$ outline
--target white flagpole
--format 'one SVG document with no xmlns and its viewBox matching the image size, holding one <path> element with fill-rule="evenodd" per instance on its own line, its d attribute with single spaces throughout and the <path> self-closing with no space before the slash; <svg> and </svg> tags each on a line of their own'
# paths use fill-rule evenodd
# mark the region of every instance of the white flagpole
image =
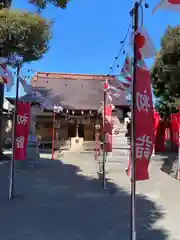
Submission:
<svg viewBox="0 0 180 240">
<path fill-rule="evenodd" d="M 136 240 L 136 178 L 135 174 L 136 162 L 136 137 L 135 133 L 136 127 L 136 120 L 135 116 L 136 108 L 136 77 L 137 57 L 137 49 L 135 39 L 135 34 L 138 28 L 138 17 L 139 3 L 137 2 L 135 2 L 132 12 L 133 23 L 134 35 L 134 42 L 133 57 L 134 55 L 133 64 L 133 78 L 132 97 L 132 108 L 131 127 L 131 146 L 132 150 L 131 167 L 131 219 L 130 223 L 131 228 L 130 239 L 132 240 Z"/>
<path fill-rule="evenodd" d="M 17 115 L 17 107 L 19 96 L 19 82 L 20 68 L 20 64 L 18 64 L 17 69 L 17 74 L 16 91 L 16 95 L 14 111 L 13 131 L 12 140 L 12 156 L 10 168 L 10 175 L 9 192 L 9 199 L 12 199 L 14 192 L 14 181 L 15 165 L 15 154 L 16 138 L 16 131 Z"/>
<path fill-rule="evenodd" d="M 106 110 L 107 94 L 107 89 L 104 88 L 104 104 L 103 108 L 104 106 L 103 113 L 103 161 L 102 165 L 103 177 L 103 188 L 106 189 L 107 189 L 106 182 L 106 165 L 105 167 L 106 161 L 106 154 L 105 149 L 106 139 L 105 126 Z"/>
</svg>

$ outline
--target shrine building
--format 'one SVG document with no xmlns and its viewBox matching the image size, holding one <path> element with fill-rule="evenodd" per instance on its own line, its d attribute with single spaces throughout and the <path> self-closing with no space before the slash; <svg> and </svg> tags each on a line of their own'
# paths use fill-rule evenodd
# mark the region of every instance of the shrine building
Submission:
<svg viewBox="0 0 180 240">
<path fill-rule="evenodd" d="M 53 112 L 54 106 L 62 106 L 62 111 L 55 114 L 55 148 L 61 148 L 71 149 L 74 148 L 88 148 L 88 142 L 94 141 L 95 133 L 95 125 L 99 123 L 99 109 L 102 108 L 104 88 L 103 85 L 108 76 L 104 75 L 76 74 L 49 73 L 47 72 L 37 72 L 31 80 L 31 87 L 41 93 L 44 99 L 44 108 L 42 109 L 38 103 L 32 106 L 32 113 L 35 117 L 36 115 L 35 122 L 36 135 L 43 146 L 52 144 L 53 120 Z M 125 115 L 129 110 L 129 103 L 126 97 L 126 93 L 123 91 L 119 98 L 112 96 L 112 103 L 114 106 L 113 117 L 115 122 L 123 121 Z M 24 101 L 34 102 L 33 96 L 28 94 L 20 98 Z M 116 83 L 116 78 L 112 76 L 107 78 L 114 86 Z"/>
</svg>

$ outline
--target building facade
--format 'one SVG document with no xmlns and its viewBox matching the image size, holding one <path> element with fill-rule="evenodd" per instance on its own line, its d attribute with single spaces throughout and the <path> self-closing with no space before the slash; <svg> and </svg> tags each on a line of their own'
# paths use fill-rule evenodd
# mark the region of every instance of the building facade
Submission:
<svg viewBox="0 0 180 240">
<path fill-rule="evenodd" d="M 37 72 L 31 80 L 31 85 L 34 91 L 38 91 L 41 95 L 43 100 L 43 106 L 37 101 L 32 107 L 32 113 L 36 128 L 36 135 L 43 147 L 47 146 L 52 147 L 52 141 L 56 148 L 79 149 L 88 148 L 88 143 L 94 142 L 96 129 L 95 128 L 96 124 L 100 124 L 102 117 L 101 119 L 100 109 L 102 109 L 103 103 L 104 88 L 103 85 L 108 76 L 104 75 L 73 74 L 49 73 Z M 112 103 L 115 107 L 113 115 L 114 122 L 123 121 L 124 116 L 129 110 L 129 105 L 124 92 L 122 92 L 120 98 L 112 97 Z M 32 95 L 29 94 L 22 97 L 21 101 L 35 102 Z M 62 110 L 58 113 L 54 113 L 53 109 L 56 106 L 61 106 Z M 115 85 L 117 84 L 115 77 L 108 77 L 110 82 Z"/>
</svg>

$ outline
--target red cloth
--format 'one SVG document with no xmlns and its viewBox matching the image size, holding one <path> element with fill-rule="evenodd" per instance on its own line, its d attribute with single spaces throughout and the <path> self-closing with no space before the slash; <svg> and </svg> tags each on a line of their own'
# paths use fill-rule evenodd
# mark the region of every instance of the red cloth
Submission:
<svg viewBox="0 0 180 240">
<path fill-rule="evenodd" d="M 135 123 L 135 136 L 136 140 L 135 144 L 136 148 L 135 165 L 135 180 L 137 181 L 141 180 L 145 180 L 149 178 L 148 167 L 150 159 L 152 154 L 154 142 L 154 116 L 153 109 L 152 96 L 149 71 L 141 68 L 137 66 L 136 87 L 136 100 Z M 128 175 L 131 176 L 131 169 L 132 157 L 130 157 L 128 168 Z"/>
<path fill-rule="evenodd" d="M 168 0 L 168 3 L 171 4 L 180 4 L 180 0 Z"/>
<path fill-rule="evenodd" d="M 105 105 L 105 116 L 104 125 L 105 141 L 105 152 L 112 152 L 112 107 L 111 105 L 107 105 L 106 107 Z"/>
<path fill-rule="evenodd" d="M 16 126 L 15 147 L 15 160 L 25 160 L 26 158 L 26 151 L 28 139 L 29 127 L 30 109 L 30 103 L 18 102 L 16 110 L 17 122 L 15 128 Z"/>
</svg>

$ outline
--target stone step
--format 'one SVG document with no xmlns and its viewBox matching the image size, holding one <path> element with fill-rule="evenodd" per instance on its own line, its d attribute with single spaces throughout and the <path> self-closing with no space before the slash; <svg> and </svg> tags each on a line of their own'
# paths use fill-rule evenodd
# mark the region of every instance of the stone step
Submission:
<svg viewBox="0 0 180 240">
<path fill-rule="evenodd" d="M 124 127 L 124 123 L 120 122 L 119 118 L 116 116 L 112 116 L 113 125 L 115 129 L 123 129 Z"/>
<path fill-rule="evenodd" d="M 116 143 L 112 143 L 112 148 L 117 149 L 121 149 L 128 148 L 131 146 L 129 144 L 122 142 L 114 142 Z"/>
<path fill-rule="evenodd" d="M 95 146 L 95 145 L 94 141 L 84 141 L 83 146 L 85 150 L 93 150 Z"/>
<path fill-rule="evenodd" d="M 111 153 L 112 154 L 107 156 L 107 157 L 109 160 L 117 158 L 121 158 L 128 157 L 129 156 L 129 152 L 123 152 L 115 154 Z"/>
<path fill-rule="evenodd" d="M 125 143 L 117 142 L 116 143 L 112 143 L 112 148 L 116 149 L 120 149 L 129 148 L 129 145 Z"/>
</svg>

